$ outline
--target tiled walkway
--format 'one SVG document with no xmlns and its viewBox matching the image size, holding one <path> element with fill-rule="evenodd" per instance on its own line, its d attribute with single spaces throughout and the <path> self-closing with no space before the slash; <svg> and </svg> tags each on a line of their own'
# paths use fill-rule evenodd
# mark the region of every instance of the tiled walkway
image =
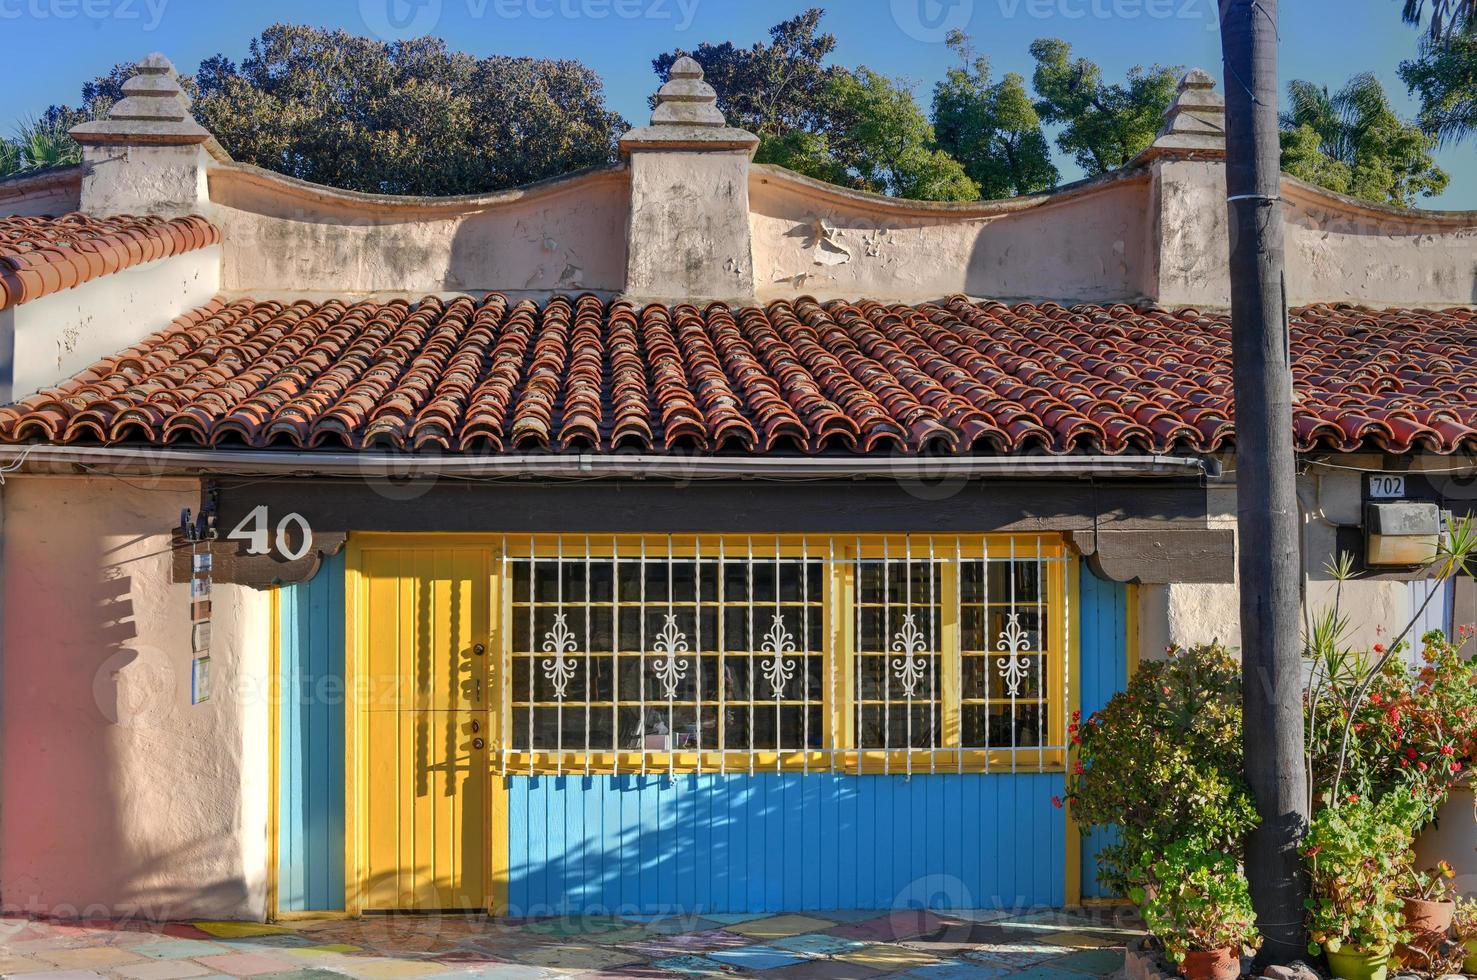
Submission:
<svg viewBox="0 0 1477 980">
<path fill-rule="evenodd" d="M 65 923 L 0 917 L 0 975 L 55 980 L 173 980 L 177 978 L 254 977 L 264 980 L 403 980 L 438 977 L 460 980 L 532 980 L 561 977 L 663 978 L 749 974 L 768 979 L 842 980 L 883 977 L 935 980 L 967 978 L 1026 980 L 1087 980 L 1121 970 L 1124 942 L 1138 931 L 1126 910 L 1100 909 L 1081 912 L 841 912 L 747 916 L 534 919 L 514 922 L 462 916 L 402 916 L 260 925 L 237 923 Z"/>
</svg>

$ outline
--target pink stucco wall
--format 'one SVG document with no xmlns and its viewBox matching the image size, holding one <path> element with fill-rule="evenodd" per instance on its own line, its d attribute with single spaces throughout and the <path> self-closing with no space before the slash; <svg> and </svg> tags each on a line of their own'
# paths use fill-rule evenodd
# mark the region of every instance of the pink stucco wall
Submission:
<svg viewBox="0 0 1477 980">
<path fill-rule="evenodd" d="M 183 507 L 199 507 L 198 482 L 99 478 L 11 477 L 3 488 L 3 684 L 0 688 L 0 905 L 52 915 L 260 918 L 264 913 L 267 844 L 269 604 L 266 594 L 229 585 L 214 591 L 213 700 L 191 706 L 189 586 L 171 584 L 169 531 Z"/>
</svg>

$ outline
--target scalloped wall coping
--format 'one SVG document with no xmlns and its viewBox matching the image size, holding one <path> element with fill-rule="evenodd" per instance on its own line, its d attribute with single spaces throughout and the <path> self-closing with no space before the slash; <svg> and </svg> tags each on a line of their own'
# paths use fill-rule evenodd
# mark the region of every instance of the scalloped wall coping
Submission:
<svg viewBox="0 0 1477 980">
<path fill-rule="evenodd" d="M 768 184 L 805 192 L 825 203 L 899 217 L 951 217 L 962 220 L 991 218 L 1073 200 L 1116 187 L 1147 182 L 1152 176 L 1147 167 L 1127 167 L 1110 173 L 1064 185 L 1050 191 L 1004 199 L 974 202 L 926 201 L 899 198 L 840 186 L 806 176 L 780 166 L 768 164 L 752 164 L 751 183 Z"/>
<path fill-rule="evenodd" d="M 0 215 L 27 215 L 62 214 L 78 210 L 80 199 L 83 171 L 80 164 L 50 168 L 32 173 L 26 173 L 0 179 Z"/>
<path fill-rule="evenodd" d="M 383 195 L 335 188 L 292 177 L 240 162 L 214 165 L 209 172 L 213 201 L 216 188 L 228 192 L 237 188 L 252 188 L 281 195 L 284 199 L 308 202 L 371 214 L 392 215 L 399 218 L 421 215 L 441 219 L 493 209 L 522 202 L 551 199 L 597 185 L 628 180 L 628 166 L 623 163 L 580 171 L 490 193 L 450 196 Z"/>
</svg>

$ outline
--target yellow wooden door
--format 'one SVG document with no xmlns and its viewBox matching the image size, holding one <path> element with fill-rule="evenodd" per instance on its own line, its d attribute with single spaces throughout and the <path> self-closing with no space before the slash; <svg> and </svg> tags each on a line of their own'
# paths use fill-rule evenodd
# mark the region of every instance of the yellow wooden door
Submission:
<svg viewBox="0 0 1477 980">
<path fill-rule="evenodd" d="M 367 547 L 360 554 L 362 613 L 361 699 L 362 771 L 363 908 L 369 910 L 483 909 L 488 905 L 488 697 L 490 554 L 479 548 Z"/>
</svg>

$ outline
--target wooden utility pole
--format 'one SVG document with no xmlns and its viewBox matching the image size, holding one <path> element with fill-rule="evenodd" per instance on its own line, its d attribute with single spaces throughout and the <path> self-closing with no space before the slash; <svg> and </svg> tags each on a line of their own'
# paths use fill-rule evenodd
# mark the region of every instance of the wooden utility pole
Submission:
<svg viewBox="0 0 1477 980">
<path fill-rule="evenodd" d="M 1262 821 L 1246 842 L 1246 873 L 1264 942 L 1257 965 L 1287 962 L 1307 954 L 1303 902 L 1307 889 L 1298 851 L 1308 820 L 1299 617 L 1300 557 L 1292 415 L 1292 384 L 1287 323 L 1278 128 L 1277 0 L 1219 0 L 1226 97 L 1227 190 L 1234 371 L 1245 770 Z"/>
</svg>

